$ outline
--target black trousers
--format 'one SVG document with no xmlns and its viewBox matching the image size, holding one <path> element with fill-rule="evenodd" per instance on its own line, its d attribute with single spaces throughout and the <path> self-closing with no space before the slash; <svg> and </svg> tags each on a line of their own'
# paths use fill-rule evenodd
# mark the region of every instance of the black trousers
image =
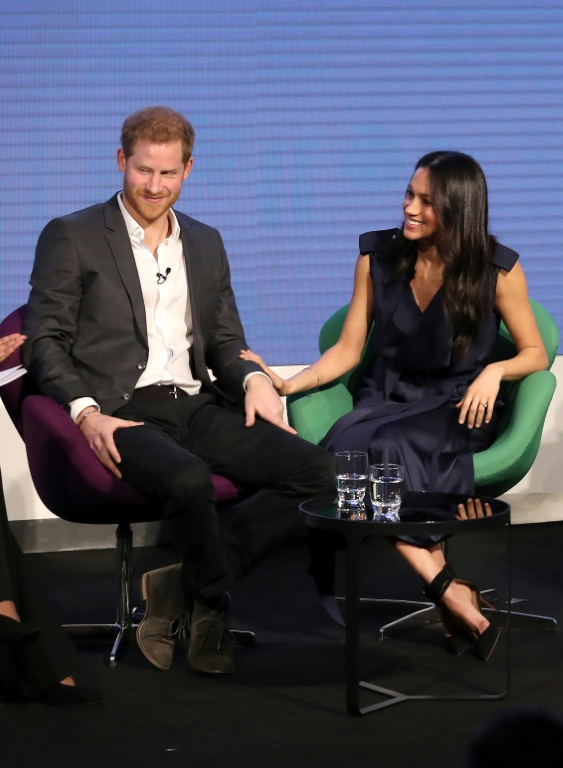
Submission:
<svg viewBox="0 0 563 768">
<path fill-rule="evenodd" d="M 3 646 L 0 661 L 0 678 L 13 678 L 15 655 L 22 675 L 32 689 L 37 692 L 45 690 L 75 672 L 77 664 L 75 652 L 65 632 L 53 616 L 44 597 L 29 575 L 24 556 L 9 527 L 1 479 L 0 476 L 0 601 L 10 600 L 14 602 L 22 621 L 38 624 L 40 628 L 39 634 L 30 640 L 15 646 Z"/>
<path fill-rule="evenodd" d="M 233 576 L 241 577 L 257 564 L 266 554 L 293 534 L 299 528 L 298 503 L 313 496 L 334 497 L 333 457 L 326 451 L 259 419 L 253 427 L 245 427 L 243 414 L 218 405 L 209 393 L 179 399 L 149 400 L 134 399 L 115 413 L 116 417 L 144 422 L 143 426 L 123 428 L 115 432 L 115 442 L 122 459 L 120 469 L 125 479 L 142 492 L 161 501 L 164 518 L 170 527 L 178 551 L 181 557 L 187 586 L 199 600 L 209 601 L 223 593 L 232 582 Z M 211 472 L 222 475 L 249 490 L 250 494 L 230 510 L 221 527 L 215 505 Z"/>
</svg>

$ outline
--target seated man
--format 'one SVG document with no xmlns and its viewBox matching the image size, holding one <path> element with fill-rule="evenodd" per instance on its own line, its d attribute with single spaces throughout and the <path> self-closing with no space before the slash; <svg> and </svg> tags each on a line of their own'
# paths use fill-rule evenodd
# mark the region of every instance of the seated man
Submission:
<svg viewBox="0 0 563 768">
<path fill-rule="evenodd" d="M 228 589 L 234 576 L 241 576 L 298 527 L 297 503 L 311 496 L 334 495 L 332 459 L 327 452 L 298 438 L 282 419 L 282 404 L 270 381 L 255 363 L 239 359 L 239 352 L 247 347 L 230 281 L 229 268 L 221 237 L 214 229 L 172 209 L 192 168 L 193 127 L 183 116 L 165 107 L 149 107 L 131 115 L 124 121 L 117 163 L 123 175 L 123 190 L 108 201 L 49 222 L 38 239 L 26 324 L 25 364 L 43 392 L 67 407 L 88 443 L 105 466 L 160 503 L 181 559 L 181 566 L 150 571 L 142 579 L 147 611 L 136 635 L 143 654 L 159 668 L 169 669 L 173 652 L 172 625 L 186 606 L 191 612 L 188 663 L 197 670 L 213 673 L 233 672 L 234 662 L 227 629 Z M 221 530 L 214 505 L 213 471 L 256 491 L 231 511 Z"/>
</svg>

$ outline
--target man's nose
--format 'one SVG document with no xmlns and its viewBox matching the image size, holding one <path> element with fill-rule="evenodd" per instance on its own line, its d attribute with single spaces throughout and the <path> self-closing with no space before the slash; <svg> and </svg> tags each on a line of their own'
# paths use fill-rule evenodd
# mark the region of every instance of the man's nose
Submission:
<svg viewBox="0 0 563 768">
<path fill-rule="evenodd" d="M 156 193 L 160 191 L 161 187 L 161 180 L 159 174 L 154 173 L 150 175 L 147 179 L 146 184 L 147 191 L 152 193 Z"/>
</svg>

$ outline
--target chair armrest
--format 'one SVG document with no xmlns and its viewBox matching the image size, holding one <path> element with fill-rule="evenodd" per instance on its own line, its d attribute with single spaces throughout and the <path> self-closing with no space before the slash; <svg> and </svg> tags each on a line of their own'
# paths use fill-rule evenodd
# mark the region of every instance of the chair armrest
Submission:
<svg viewBox="0 0 563 768">
<path fill-rule="evenodd" d="M 33 395 L 25 398 L 22 409 L 24 428 L 24 437 L 28 451 L 33 451 L 35 446 L 40 446 L 44 455 L 47 450 L 60 450 L 72 468 L 87 478 L 104 492 L 111 493 L 120 482 L 99 460 L 93 453 L 81 432 L 65 410 L 49 397 L 42 395 Z"/>
<path fill-rule="evenodd" d="M 313 443 L 318 444 L 335 422 L 339 418 L 353 409 L 353 399 L 351 394 L 343 384 L 339 382 L 311 393 L 304 393 L 288 396 L 287 401 L 287 411 L 289 424 L 296 429 L 301 437 Z"/>
<path fill-rule="evenodd" d="M 24 399 L 22 407 L 23 433 L 31 475 L 38 494 L 48 509 L 61 518 L 72 521 L 94 523 L 116 522 L 126 518 L 132 521 L 156 519 L 150 505 L 132 486 L 116 477 L 99 461 L 66 411 L 50 398 L 42 395 L 31 395 Z"/>
<path fill-rule="evenodd" d="M 31 475 L 40 498 L 50 511 L 64 519 L 85 522 L 116 522 L 126 519 L 131 522 L 151 521 L 160 518 L 152 503 L 127 482 L 119 479 L 104 466 L 90 448 L 81 432 L 65 410 L 50 398 L 43 395 L 31 395 L 24 399 L 22 408 L 24 437 Z M 241 491 L 227 478 L 213 474 L 216 502 L 223 503 L 237 499 Z"/>
<path fill-rule="evenodd" d="M 492 496 L 497 496 L 507 491 L 523 478 L 531 467 L 539 449 L 543 425 L 556 385 L 555 375 L 546 370 L 532 373 L 519 382 L 513 403 L 508 408 L 508 412 L 501 420 L 500 431 L 494 443 L 487 449 L 474 455 L 475 484 L 480 493 Z"/>
</svg>

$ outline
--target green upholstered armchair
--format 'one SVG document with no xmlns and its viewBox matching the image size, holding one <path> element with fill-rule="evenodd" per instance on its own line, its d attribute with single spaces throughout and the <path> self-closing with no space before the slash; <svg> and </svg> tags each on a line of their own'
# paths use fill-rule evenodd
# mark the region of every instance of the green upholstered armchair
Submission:
<svg viewBox="0 0 563 768">
<path fill-rule="evenodd" d="M 517 484 L 532 466 L 539 448 L 544 421 L 556 384 L 555 376 L 547 369 L 530 374 L 522 380 L 502 383 L 501 395 L 507 406 L 500 420 L 499 431 L 494 443 L 487 450 L 474 454 L 475 483 L 480 494 L 497 497 Z M 315 443 L 320 441 L 339 417 L 352 410 L 354 394 L 360 377 L 368 359 L 369 352 L 365 351 L 362 359 L 357 367 L 336 381 L 311 394 L 303 393 L 288 397 L 287 408 L 289 422 L 303 438 Z M 539 303 L 530 300 L 547 353 L 550 368 L 555 358 L 559 342 L 559 334 L 553 318 Z M 344 306 L 331 316 L 320 331 L 319 344 L 321 353 L 334 344 L 339 337 L 348 307 Z M 502 322 L 490 360 L 507 359 L 516 353 L 514 343 Z M 370 347 L 368 339 L 366 350 Z"/>
<path fill-rule="evenodd" d="M 474 454 L 475 485 L 477 493 L 495 497 L 507 491 L 518 483 L 532 466 L 539 448 L 544 421 L 556 386 L 555 376 L 547 369 L 530 374 L 520 381 L 504 382 L 501 387 L 501 395 L 506 405 L 499 424 L 499 432 L 493 444 L 484 451 Z M 353 409 L 353 397 L 368 358 L 370 346 L 369 337 L 361 360 L 357 367 L 338 380 L 310 394 L 302 393 L 287 398 L 288 421 L 303 438 L 318 443 L 337 419 Z M 362 604 L 366 610 L 369 605 L 409 607 L 417 610 L 380 628 L 379 633 L 380 640 L 411 628 L 439 620 L 439 615 L 431 603 L 375 598 L 362 598 Z M 558 330 L 552 317 L 539 303 L 530 300 L 548 356 L 548 367 L 553 364 L 559 344 Z M 339 337 L 348 307 L 344 306 L 331 316 L 322 328 L 319 339 L 319 346 L 321 353 L 334 344 Z M 557 628 L 557 621 L 550 617 L 511 611 L 511 626 L 530 629 L 553 630 Z M 502 322 L 490 360 L 507 359 L 516 353 L 515 345 Z M 330 615 L 335 616 L 333 608 L 327 608 Z"/>
</svg>

